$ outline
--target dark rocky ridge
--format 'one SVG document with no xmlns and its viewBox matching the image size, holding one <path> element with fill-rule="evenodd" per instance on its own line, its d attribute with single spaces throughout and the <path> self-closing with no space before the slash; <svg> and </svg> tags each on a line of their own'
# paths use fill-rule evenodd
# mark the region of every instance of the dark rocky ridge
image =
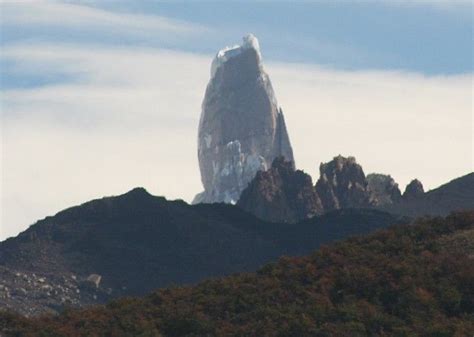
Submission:
<svg viewBox="0 0 474 337">
<path fill-rule="evenodd" d="M 11 308 L 27 314 L 58 310 L 65 305 L 80 306 L 107 301 L 111 298 L 127 295 L 141 295 L 156 288 L 177 284 L 190 284 L 209 277 L 226 275 L 231 273 L 256 270 L 259 266 L 280 256 L 305 254 L 317 248 L 320 244 L 352 235 L 365 233 L 398 222 L 399 218 L 386 213 L 372 210 L 342 210 L 296 224 L 264 222 L 235 206 L 222 204 L 203 204 L 191 206 L 181 201 L 171 201 L 151 195 L 143 189 L 137 188 L 123 195 L 95 200 L 63 211 L 39 221 L 21 234 L 0 243 L 0 285 L 8 290 L 8 294 L 0 291 L 0 307 Z M 102 276 L 98 287 L 92 286 L 82 291 L 81 287 L 92 273 Z M 41 290 L 42 285 L 35 278 L 43 278 L 52 289 Z M 24 288 L 25 292 L 11 292 L 17 288 Z"/>
<path fill-rule="evenodd" d="M 267 172 L 260 171 L 257 175 L 243 192 L 237 204 L 240 207 L 262 219 L 275 222 L 279 221 L 292 223 L 334 210 L 352 208 L 368 208 L 374 205 L 368 183 L 362 168 L 353 157 L 346 158 L 338 155 L 331 161 L 320 165 L 321 176 L 313 187 L 311 177 L 300 170 L 295 170 L 292 164 L 282 158 L 277 158 Z"/>
<path fill-rule="evenodd" d="M 443 216 L 448 214 L 453 211 L 464 210 L 474 210 L 474 173 L 470 173 L 466 175 L 455 179 L 439 187 L 424 193 L 420 193 L 424 190 L 421 184 L 418 180 L 413 181 L 408 185 L 401 202 L 383 207 L 379 208 L 392 213 L 401 214 L 414 217 L 414 216 L 433 215 Z"/>
<path fill-rule="evenodd" d="M 291 223 L 336 209 L 359 208 L 374 208 L 397 214 L 409 216 L 438 215 L 446 215 L 453 211 L 474 209 L 474 173 L 466 175 L 429 192 L 425 193 L 421 182 L 416 179 L 409 183 L 402 197 L 397 184 L 391 176 L 380 174 L 370 174 L 366 177 L 362 168 L 353 157 L 346 158 L 339 155 L 329 162 L 320 164 L 320 177 L 313 188 L 311 188 L 311 177 L 301 171 L 296 170 L 287 165 L 286 167 L 278 163 L 265 172 L 259 172 L 256 177 L 243 192 L 237 205 L 267 221 L 282 221 Z"/>
<path fill-rule="evenodd" d="M 281 221 L 291 223 L 303 220 L 318 214 L 321 214 L 323 210 L 321 202 L 313 186 L 311 177 L 300 170 L 296 170 L 290 161 L 286 161 L 283 157 L 279 157 L 272 162 L 272 167 L 266 171 L 259 171 L 256 176 L 242 194 L 237 205 L 262 219 L 269 221 L 276 222 Z"/>
<path fill-rule="evenodd" d="M 405 190 L 403 194 L 403 199 L 407 201 L 414 200 L 421 198 L 424 194 L 424 189 L 422 184 L 418 179 L 414 179 L 407 185 Z"/>
</svg>

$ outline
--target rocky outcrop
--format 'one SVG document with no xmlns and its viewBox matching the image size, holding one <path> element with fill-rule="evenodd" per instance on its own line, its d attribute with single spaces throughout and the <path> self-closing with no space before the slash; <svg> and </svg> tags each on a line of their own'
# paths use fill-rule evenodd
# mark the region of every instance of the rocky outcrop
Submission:
<svg viewBox="0 0 474 337">
<path fill-rule="evenodd" d="M 275 222 L 292 222 L 310 217 L 315 214 L 327 213 L 337 209 L 359 208 L 374 208 L 394 214 L 406 216 L 446 215 L 453 211 L 474 209 L 474 172 L 425 193 L 421 182 L 416 179 L 409 184 L 402 196 L 397 184 L 390 175 L 376 174 L 365 175 L 363 170 L 353 157 L 336 156 L 331 162 L 320 164 L 320 177 L 312 190 L 309 188 L 310 176 L 302 172 L 285 166 L 284 161 L 276 161 L 271 169 L 267 172 L 259 172 L 249 186 L 243 193 L 238 205 L 258 217 Z"/>
<path fill-rule="evenodd" d="M 102 276 L 97 274 L 91 274 L 87 277 L 86 281 L 92 286 L 96 288 L 99 288 Z"/>
<path fill-rule="evenodd" d="M 424 195 L 424 189 L 422 184 L 418 179 L 414 179 L 407 185 L 404 193 L 403 194 L 403 199 L 407 201 L 414 200 L 418 199 Z"/>
<path fill-rule="evenodd" d="M 350 157 L 346 158 L 340 155 L 329 162 L 320 164 L 320 177 L 315 186 L 316 191 L 320 198 L 325 211 L 344 208 L 362 208 L 372 206 L 371 196 L 366 177 L 362 168 L 356 161 L 354 157 Z"/>
<path fill-rule="evenodd" d="M 258 171 L 263 171 L 270 167 L 273 159 L 282 156 L 294 164 L 293 154 L 285 124 L 283 113 L 277 103 L 269 77 L 263 68 L 258 42 L 252 34 L 243 38 L 243 45 L 224 49 L 218 52 L 212 63 L 211 78 L 206 90 L 198 131 L 198 156 L 202 182 L 205 190 L 196 196 L 193 203 L 206 203 L 217 202 L 236 203 L 242 191 L 253 178 Z"/>
<path fill-rule="evenodd" d="M 370 192 L 371 196 L 371 203 L 375 206 L 381 206 L 390 204 L 397 203 L 401 200 L 401 193 L 399 189 L 398 185 L 390 175 L 386 175 L 382 174 L 373 173 L 367 175 L 368 188 Z"/>
<path fill-rule="evenodd" d="M 242 193 L 237 205 L 243 209 L 251 213 L 264 220 L 275 222 L 285 222 L 294 223 L 321 213 L 323 210 L 321 202 L 314 188 L 311 176 L 299 170 L 295 170 L 291 162 L 280 157 L 275 159 L 270 169 L 266 171 L 259 171 L 253 180 Z"/>
<path fill-rule="evenodd" d="M 0 263 L 0 307 L 4 310 L 11 310 L 16 311 L 25 316 L 34 316 L 39 314 L 52 313 L 56 313 L 62 310 L 66 307 L 82 307 L 105 302 L 111 299 L 113 295 L 118 296 L 123 295 L 123 293 L 116 293 L 112 294 L 112 288 L 101 288 L 94 284 L 88 285 L 88 280 L 80 276 L 67 272 L 62 273 L 37 270 L 33 272 L 29 270 L 20 270 L 12 268 L 5 268 Z"/>
<path fill-rule="evenodd" d="M 275 160 L 271 169 L 265 172 L 259 172 L 249 185 L 243 192 L 238 204 L 242 208 L 263 219 L 276 222 L 295 222 L 319 214 L 337 209 L 381 207 L 387 205 L 396 204 L 401 201 L 401 194 L 397 184 L 389 175 L 371 174 L 366 177 L 362 168 L 356 161 L 354 157 L 344 157 L 339 155 L 329 162 L 320 164 L 320 177 L 315 186 L 311 186 L 311 177 L 303 172 L 295 169 L 288 162 L 281 159 Z"/>
</svg>

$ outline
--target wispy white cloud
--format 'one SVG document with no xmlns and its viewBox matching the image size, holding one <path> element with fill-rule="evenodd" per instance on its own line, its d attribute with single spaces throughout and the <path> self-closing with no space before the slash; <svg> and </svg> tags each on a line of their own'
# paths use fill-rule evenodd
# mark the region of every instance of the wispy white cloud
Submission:
<svg viewBox="0 0 474 337">
<path fill-rule="evenodd" d="M 317 178 L 319 164 L 337 154 L 354 155 L 367 172 L 390 173 L 400 184 L 402 189 L 413 178 L 420 178 L 427 188 L 434 188 L 445 182 L 474 170 L 473 163 L 474 149 L 473 145 L 472 74 L 429 77 L 414 73 L 382 71 L 340 71 L 294 64 L 276 64 L 269 66 L 279 102 L 283 107 L 296 153 L 297 164 Z"/>
<path fill-rule="evenodd" d="M 105 31 L 111 31 L 115 34 L 143 34 L 145 33 L 151 35 L 162 34 L 182 34 L 193 35 L 209 31 L 208 27 L 183 21 L 155 15 L 146 15 L 114 12 L 81 4 L 49 1 L 27 1 L 23 2 L 17 1 L 8 2 L 1 2 L 2 12 L 2 25 L 7 26 L 23 27 L 27 26 L 42 27 L 54 27 L 64 29 L 79 29 L 82 31 L 91 31 L 103 33 Z"/>
<path fill-rule="evenodd" d="M 200 55 L 145 48 L 114 48 L 65 45 L 15 45 L 3 49 L 3 56 L 14 60 L 15 71 L 30 71 L 35 68 L 48 73 L 54 70 L 74 76 L 72 81 L 27 89 L 5 90 L 2 99 L 3 152 L 2 202 L 2 237 L 13 235 L 38 219 L 64 208 L 95 197 L 122 193 L 135 186 L 144 186 L 155 194 L 190 200 L 201 189 L 196 152 L 196 136 L 201 103 L 209 76 L 211 55 Z M 298 64 L 272 63 L 267 65 L 278 99 L 284 110 L 298 166 L 316 177 L 319 164 L 337 154 L 355 155 L 367 172 L 391 173 L 402 186 L 415 176 L 430 188 L 472 170 L 472 75 L 429 77 L 416 74 L 379 71 L 348 72 Z"/>
<path fill-rule="evenodd" d="M 197 74 L 208 74 L 209 57 L 170 51 L 145 48 L 136 49 L 118 48 L 83 47 L 71 45 L 39 45 L 21 45 L 11 46 L 4 49 L 3 58 L 10 60 L 14 60 L 11 71 L 31 74 L 38 70 L 42 73 L 66 74 L 73 77 L 71 81 L 58 85 L 49 85 L 31 89 L 17 89 L 7 91 L 4 100 L 5 104 L 15 107 L 15 115 L 51 122 L 68 124 L 75 127 L 81 124 L 96 128 L 113 125 L 128 130 L 130 123 L 143 123 L 145 118 L 149 123 L 158 122 L 162 125 L 167 122 L 171 127 L 172 120 L 188 121 L 194 110 L 199 109 L 199 105 L 183 108 L 183 102 L 174 99 L 176 95 L 194 95 L 193 99 L 201 97 L 200 87 L 205 86 L 203 77 Z M 180 112 L 179 114 L 168 115 L 156 112 L 163 109 Z M 104 109 L 99 106 L 105 103 Z M 68 112 L 65 117 L 64 111 Z"/>
<path fill-rule="evenodd" d="M 202 92 L 208 78 L 210 61 L 208 57 L 158 50 L 103 49 L 66 46 L 45 48 L 41 45 L 30 47 L 18 46 L 5 48 L 5 57 L 23 59 L 15 64 L 18 71 L 38 67 L 48 73 L 54 65 L 62 72 L 80 74 L 81 80 L 35 88 L 7 90 L 3 92 L 2 123 L 3 128 L 2 143 L 2 204 L 3 216 L 0 236 L 4 237 L 15 234 L 36 220 L 64 208 L 101 195 L 122 193 L 135 186 L 144 186 L 154 193 L 173 198 L 190 198 L 200 187 L 195 144 Z"/>
<path fill-rule="evenodd" d="M 397 7 L 412 8 L 429 8 L 449 14 L 457 16 L 457 17 L 472 20 L 472 10 L 473 2 L 470 0 L 374 0 L 373 3 L 381 3 L 387 6 Z M 361 1 L 363 3 L 367 1 Z"/>
<path fill-rule="evenodd" d="M 454 7 L 470 5 L 472 2 L 469 0 L 361 0 L 358 2 L 365 3 L 369 2 L 378 3 L 383 3 L 396 6 L 404 6 L 419 5 L 432 6 L 442 8 Z"/>
</svg>

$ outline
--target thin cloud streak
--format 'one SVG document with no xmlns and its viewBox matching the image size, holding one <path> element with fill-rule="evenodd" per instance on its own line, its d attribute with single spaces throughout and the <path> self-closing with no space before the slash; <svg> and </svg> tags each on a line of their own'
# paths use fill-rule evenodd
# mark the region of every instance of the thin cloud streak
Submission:
<svg viewBox="0 0 474 337">
<path fill-rule="evenodd" d="M 144 15 L 112 12 L 97 8 L 76 4 L 45 1 L 39 2 L 5 2 L 1 4 L 3 13 L 2 16 L 2 25 L 20 27 L 30 26 L 39 27 L 54 27 L 64 29 L 76 28 L 86 31 L 96 31 L 113 30 L 116 34 L 125 32 L 128 34 L 150 32 L 154 34 L 163 33 L 183 34 L 192 35 L 209 31 L 205 26 L 154 15 Z"/>
<path fill-rule="evenodd" d="M 468 8 L 472 5 L 472 1 L 468 0 L 403 0 L 405 1 L 400 0 L 396 1 L 390 0 L 373 0 L 374 3 L 380 2 L 385 3 L 388 5 L 397 6 L 430 6 L 438 9 L 445 10 L 460 9 L 464 9 Z"/>
<path fill-rule="evenodd" d="M 209 76 L 211 55 L 201 55 L 146 48 L 129 49 L 64 45 L 15 45 L 5 49 L 4 56 L 13 60 L 17 71 L 29 72 L 33 67 L 49 73 L 53 68 L 76 77 L 63 83 L 27 89 L 7 90 L 3 92 L 2 123 L 3 168 L 2 187 L 2 239 L 16 234 L 38 219 L 92 198 L 122 193 L 136 186 L 144 186 L 153 194 L 190 201 L 201 188 L 197 159 L 196 138 L 201 103 Z M 266 67 L 285 115 L 298 166 L 317 179 L 319 163 L 339 154 L 355 156 L 367 172 L 389 173 L 403 186 L 417 176 L 429 189 L 472 170 L 472 74 L 429 78 L 418 74 L 377 71 L 339 71 L 313 66 L 283 63 L 268 63 Z"/>
<path fill-rule="evenodd" d="M 473 171 L 472 98 L 472 74 L 429 77 L 418 74 L 383 71 L 362 71 L 352 72 L 331 70 L 317 67 L 286 64 L 276 64 L 269 67 L 278 99 L 284 110 L 293 145 L 296 151 L 297 166 L 304 168 L 314 177 L 318 177 L 318 164 L 338 154 L 354 155 L 362 165 L 366 173 L 374 172 L 391 174 L 400 185 L 401 190 L 413 178 L 420 178 L 427 189 L 434 188 L 454 178 Z M 309 151 L 297 151 L 311 147 Z"/>
</svg>

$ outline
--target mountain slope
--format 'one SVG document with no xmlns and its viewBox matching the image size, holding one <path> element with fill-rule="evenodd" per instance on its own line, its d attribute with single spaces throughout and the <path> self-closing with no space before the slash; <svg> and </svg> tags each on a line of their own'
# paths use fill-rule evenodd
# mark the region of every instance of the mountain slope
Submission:
<svg viewBox="0 0 474 337">
<path fill-rule="evenodd" d="M 104 302 L 113 297 L 144 294 L 156 288 L 177 284 L 190 284 L 209 277 L 226 275 L 235 272 L 252 271 L 283 254 L 305 254 L 315 249 L 322 243 L 388 226 L 400 219 L 385 213 L 367 210 L 339 212 L 292 225 L 264 222 L 234 206 L 222 204 L 204 204 L 191 206 L 181 201 L 171 201 L 151 195 L 143 189 L 137 188 L 121 196 L 98 199 L 66 210 L 38 222 L 16 237 L 0 243 L 0 284 L 11 290 L 0 289 L 0 306 L 11 308 L 30 315 L 46 311 L 56 311 L 65 305 L 80 306 L 84 304 Z"/>
<path fill-rule="evenodd" d="M 474 210 L 474 172 L 466 175 L 453 180 L 435 189 L 429 191 L 414 198 L 404 198 L 401 202 L 383 207 L 380 209 L 394 213 L 403 214 L 409 216 L 436 215 L 446 215 L 453 211 L 462 210 Z"/>
<path fill-rule="evenodd" d="M 256 273 L 234 275 L 230 277 L 204 282 L 194 287 L 176 288 L 160 290 L 142 299 L 125 299 L 113 302 L 106 306 L 66 312 L 60 315 L 27 320 L 11 314 L 0 314 L 0 330 L 7 336 L 19 335 L 24 336 L 52 335 L 57 336 L 212 336 L 299 336 L 469 336 L 474 330 L 474 265 L 471 260 L 474 253 L 474 212 L 454 214 L 446 218 L 425 219 L 411 225 L 397 226 L 366 237 L 354 238 L 323 248 L 307 257 L 295 258 L 283 257 L 276 263 L 265 266 Z"/>
</svg>

